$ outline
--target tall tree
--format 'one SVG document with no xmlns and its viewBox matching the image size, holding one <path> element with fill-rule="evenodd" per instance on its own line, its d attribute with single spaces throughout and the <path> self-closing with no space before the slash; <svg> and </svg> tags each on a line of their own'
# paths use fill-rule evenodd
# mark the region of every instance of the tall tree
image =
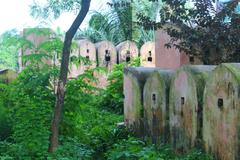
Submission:
<svg viewBox="0 0 240 160">
<path fill-rule="evenodd" d="M 58 82 L 56 100 L 54 111 L 54 113 L 51 126 L 51 131 L 49 147 L 49 152 L 53 152 L 56 148 L 58 146 L 59 134 L 59 127 L 64 104 L 64 97 L 65 93 L 64 90 L 67 80 L 69 61 L 72 40 L 78 29 L 85 18 L 89 10 L 91 0 L 78 0 L 74 1 L 74 0 L 63 1 L 59 2 L 58 0 L 48 0 L 48 5 L 41 8 L 39 5 L 35 4 L 32 7 L 33 15 L 37 13 L 37 15 L 41 15 L 43 17 L 48 17 L 49 15 L 49 10 L 53 11 L 54 16 L 55 18 L 59 16 L 62 10 L 72 10 L 76 9 L 81 8 L 77 16 L 68 31 L 66 32 L 65 37 L 64 44 L 62 52 L 62 59 L 61 63 L 60 74 Z"/>
<path fill-rule="evenodd" d="M 137 13 L 141 13 L 149 16 L 152 20 L 156 19 L 158 12 L 161 6 L 161 2 L 151 2 L 150 4 L 148 0 L 141 0 L 141 4 L 139 0 L 124 0 L 126 1 L 118 0 L 112 0 L 107 3 L 108 9 L 104 11 L 99 12 L 97 11 L 92 14 L 90 19 L 88 28 L 78 33 L 79 38 L 87 38 L 93 41 L 93 42 L 97 42 L 103 40 L 107 40 L 111 41 L 116 45 L 123 41 L 127 40 L 131 40 L 137 42 L 141 46 L 145 42 L 154 40 L 154 31 L 147 31 L 141 26 L 137 25 Z"/>
<path fill-rule="evenodd" d="M 240 14 L 238 10 L 237 12 L 237 7 L 239 7 L 240 1 L 238 0 L 230 0 L 223 5 L 222 10 L 216 10 L 215 0 L 181 0 L 183 1 L 175 0 L 162 0 L 164 7 L 160 11 L 160 22 L 151 21 L 148 17 L 141 14 L 138 16 L 140 23 L 149 29 L 161 27 L 165 25 L 165 29 L 172 38 L 171 45 L 179 49 L 184 51 L 188 54 L 193 55 L 200 58 L 206 64 L 218 64 L 224 62 L 233 62 L 240 61 L 239 50 L 240 52 L 240 38 L 237 33 L 240 33 Z"/>
</svg>

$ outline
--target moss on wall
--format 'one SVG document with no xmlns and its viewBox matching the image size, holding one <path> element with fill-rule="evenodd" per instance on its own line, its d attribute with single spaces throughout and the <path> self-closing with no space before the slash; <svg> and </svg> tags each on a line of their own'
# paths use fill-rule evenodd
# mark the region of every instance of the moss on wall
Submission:
<svg viewBox="0 0 240 160">
<path fill-rule="evenodd" d="M 203 138 L 205 146 L 206 151 L 214 154 L 218 159 L 222 160 L 226 160 L 230 159 L 234 160 L 240 159 L 239 145 L 240 139 L 239 135 L 240 131 L 239 120 L 239 93 L 240 77 L 239 64 L 221 64 L 214 70 L 209 78 L 206 83 L 206 87 L 204 93 L 203 121 Z"/>
<path fill-rule="evenodd" d="M 125 95 L 124 104 L 124 117 L 126 125 L 134 131 L 137 136 L 143 136 L 144 134 L 144 129 L 143 131 L 144 126 L 143 117 L 143 89 L 145 82 L 147 78 L 155 69 L 156 68 L 146 68 L 148 69 L 141 67 L 126 67 L 124 71 L 124 97 Z"/>
<path fill-rule="evenodd" d="M 194 66 L 190 65 L 186 65 L 178 69 L 171 83 L 170 95 L 169 102 L 170 129 L 170 137 L 172 146 L 178 151 L 183 152 L 187 151 L 192 148 L 197 144 L 199 144 L 199 141 L 202 137 L 201 133 L 202 123 L 202 102 L 203 92 L 205 85 L 205 81 L 209 74 L 214 68 L 214 66 L 208 66 L 198 65 Z"/>
<path fill-rule="evenodd" d="M 172 76 L 174 72 L 171 70 L 158 70 L 154 72 L 153 72 L 147 80 L 144 87 L 144 94 L 143 92 L 144 100 L 144 122 L 145 120 L 144 126 L 145 134 L 147 137 L 151 137 L 153 143 L 158 143 L 167 142 L 168 140 L 169 131 L 168 126 L 168 109 L 167 107 L 168 103 L 168 99 L 169 83 Z"/>
</svg>

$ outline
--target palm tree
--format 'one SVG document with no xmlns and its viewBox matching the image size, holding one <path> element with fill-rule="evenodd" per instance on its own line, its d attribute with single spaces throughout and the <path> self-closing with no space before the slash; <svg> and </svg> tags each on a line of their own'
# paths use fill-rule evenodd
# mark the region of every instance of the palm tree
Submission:
<svg viewBox="0 0 240 160">
<path fill-rule="evenodd" d="M 154 40 L 154 30 L 147 31 L 141 26 L 137 24 L 138 18 L 138 13 L 140 13 L 151 17 L 151 19 L 156 20 L 158 16 L 158 11 L 160 10 L 161 4 L 160 2 L 149 2 L 149 0 L 142 0 L 140 4 L 138 0 L 134 0 L 130 3 L 126 2 L 123 2 L 119 0 L 112 0 L 111 7 L 109 4 L 109 9 L 107 12 L 103 13 L 95 11 L 93 12 L 91 17 L 89 21 L 89 26 L 87 29 L 79 31 L 77 38 L 85 38 L 89 39 L 94 42 L 103 40 L 107 40 L 111 41 L 116 45 L 123 41 L 128 40 L 134 41 L 140 46 L 145 42 Z"/>
</svg>

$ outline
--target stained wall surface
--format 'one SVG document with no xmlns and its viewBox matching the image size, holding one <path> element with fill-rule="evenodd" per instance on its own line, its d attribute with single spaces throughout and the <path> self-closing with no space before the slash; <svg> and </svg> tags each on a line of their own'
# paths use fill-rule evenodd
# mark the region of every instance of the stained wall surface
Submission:
<svg viewBox="0 0 240 160">
<path fill-rule="evenodd" d="M 239 133 L 240 129 L 239 122 L 239 99 L 240 71 L 239 73 L 240 64 L 221 64 L 215 69 L 208 80 L 204 93 L 203 119 L 203 139 L 206 151 L 207 151 L 216 155 L 217 159 L 224 160 L 236 160 L 240 159 L 239 147 L 240 145 Z"/>
<path fill-rule="evenodd" d="M 7 69 L 3 69 L 5 70 L 0 70 L 0 83 L 9 83 L 15 79 L 16 79 L 17 75 L 17 73 L 15 71 Z"/>
<path fill-rule="evenodd" d="M 113 65 L 117 63 L 117 52 L 116 48 L 112 42 L 108 41 L 101 41 L 103 42 L 99 42 L 95 44 L 97 49 L 98 65 L 98 66 L 103 67 L 105 67 L 109 70 L 107 71 L 111 71 L 113 67 Z"/>
<path fill-rule="evenodd" d="M 147 42 L 145 43 L 144 43 L 140 50 L 140 56 L 141 62 L 141 66 L 146 67 L 156 67 L 155 61 L 156 63 L 155 50 L 155 42 Z"/>
<path fill-rule="evenodd" d="M 119 63 L 124 62 L 128 62 L 132 60 L 134 58 L 135 58 L 139 56 L 139 50 L 135 42 L 129 41 L 125 41 L 123 42 L 118 45 L 117 45 L 116 49 L 117 48 Z"/>
<path fill-rule="evenodd" d="M 75 42 L 77 44 L 77 48 L 76 48 L 71 52 L 71 56 L 80 59 L 80 64 L 76 65 L 77 64 L 72 64 L 70 67 L 69 79 L 70 78 L 75 78 L 79 75 L 84 73 L 85 70 L 95 68 L 96 66 L 96 48 L 94 44 L 90 41 L 85 39 L 86 40 L 79 40 Z M 81 57 L 83 58 L 80 58 Z"/>
<path fill-rule="evenodd" d="M 155 69 L 153 68 L 148 68 L 138 67 L 136 68 L 130 67 L 126 68 L 125 67 L 124 74 L 124 118 L 126 126 L 134 131 L 136 135 L 140 136 L 144 136 L 143 111 L 143 89 L 146 79 Z"/>
<path fill-rule="evenodd" d="M 143 96 L 144 112 L 144 133 L 146 137 L 151 137 L 153 143 L 158 144 L 168 142 L 169 138 L 168 117 L 168 101 L 169 87 L 172 76 L 173 76 L 174 72 L 173 70 L 161 70 L 159 69 L 150 75 L 146 82 L 144 86 Z"/>
<path fill-rule="evenodd" d="M 156 67 L 172 69 L 176 69 L 185 64 L 189 64 L 189 58 L 185 53 L 181 52 L 177 49 L 173 48 L 174 47 L 170 48 L 165 47 L 165 44 L 169 43 L 171 39 L 171 38 L 165 31 L 161 30 L 157 30 L 155 35 L 156 35 L 155 41 L 156 45 L 155 49 L 156 57 Z"/>
<path fill-rule="evenodd" d="M 45 42 L 49 40 L 50 40 L 52 31 L 48 28 L 27 28 L 23 30 L 22 34 L 23 34 L 22 36 L 31 43 L 32 46 L 28 48 L 22 48 L 19 55 L 19 64 L 20 64 L 19 68 L 21 68 L 18 70 L 22 71 L 22 70 L 27 64 L 26 65 L 23 61 L 23 56 L 26 55 L 35 54 L 39 52 L 37 50 L 39 46 L 40 45 Z M 44 61 L 48 64 L 52 64 L 53 62 L 50 60 L 46 60 Z"/>
<path fill-rule="evenodd" d="M 171 144 L 176 150 L 185 152 L 191 149 L 201 141 L 202 135 L 201 131 L 202 129 L 202 106 L 203 92 L 205 85 L 206 80 L 209 75 L 216 66 L 192 65 L 188 65 L 182 67 L 177 70 L 170 87 L 169 109 L 170 125 L 170 134 Z"/>
</svg>

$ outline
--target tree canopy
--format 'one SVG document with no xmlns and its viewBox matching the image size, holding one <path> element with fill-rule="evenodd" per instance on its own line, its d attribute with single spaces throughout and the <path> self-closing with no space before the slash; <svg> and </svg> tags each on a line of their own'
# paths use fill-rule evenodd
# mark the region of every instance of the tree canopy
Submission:
<svg viewBox="0 0 240 160">
<path fill-rule="evenodd" d="M 240 15 L 236 9 L 239 4 L 239 0 L 232 0 L 224 4 L 222 10 L 216 11 L 215 0 L 192 0 L 191 2 L 186 0 L 182 1 L 176 0 L 163 0 L 163 7 L 160 11 L 160 21 L 153 21 L 148 17 L 141 14 L 138 14 L 139 24 L 143 25 L 147 29 L 156 28 L 164 28 L 172 38 L 171 42 L 172 46 L 184 51 L 188 54 L 196 56 L 202 59 L 205 64 L 217 64 L 222 62 L 226 62 L 239 61 L 239 54 L 240 38 L 237 33 L 240 33 Z M 175 43 L 179 41 L 180 39 L 180 43 Z"/>
</svg>

